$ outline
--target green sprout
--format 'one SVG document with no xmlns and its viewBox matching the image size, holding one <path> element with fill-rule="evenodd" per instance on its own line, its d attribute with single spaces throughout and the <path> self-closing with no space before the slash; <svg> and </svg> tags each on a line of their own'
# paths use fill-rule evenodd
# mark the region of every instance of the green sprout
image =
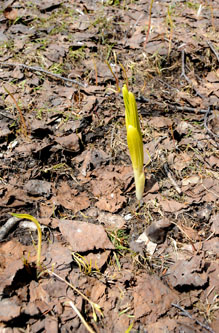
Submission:
<svg viewBox="0 0 219 333">
<path fill-rule="evenodd" d="M 41 252 L 42 236 L 41 227 L 39 222 L 33 216 L 28 214 L 24 214 L 10 213 L 10 215 L 11 215 L 18 218 L 22 219 L 26 219 L 31 221 L 36 225 L 38 233 L 38 241 L 37 256 L 36 265 L 38 269 L 40 266 L 41 256 Z"/>
<path fill-rule="evenodd" d="M 135 184 L 136 190 L 136 196 L 138 200 L 141 200 L 143 195 L 144 189 L 145 180 L 143 164 L 144 159 L 143 148 L 142 134 L 141 133 L 140 124 L 138 115 L 136 102 L 134 94 L 128 91 L 127 85 L 124 85 L 122 89 L 124 102 L 125 106 L 125 117 L 127 133 L 127 141 L 131 159 L 134 173 Z"/>
</svg>

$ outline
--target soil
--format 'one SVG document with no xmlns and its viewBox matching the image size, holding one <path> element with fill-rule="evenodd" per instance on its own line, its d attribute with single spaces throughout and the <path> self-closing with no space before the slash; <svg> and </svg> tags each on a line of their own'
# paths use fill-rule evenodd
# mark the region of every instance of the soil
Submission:
<svg viewBox="0 0 219 333">
<path fill-rule="evenodd" d="M 1 73 L 0 100 L 0 277 L 0 332 L 133 332 L 218 332 L 219 289 L 218 244 L 219 226 L 218 199 L 219 195 L 218 150 L 219 126 L 219 102 L 218 36 L 219 1 L 162 1 L 130 0 L 84 1 L 76 0 L 18 1 L 10 0 L 2 2 L 0 10 L 0 69 Z M 132 166 L 126 141 L 125 112 L 121 89 L 125 82 L 136 97 L 144 145 L 146 185 L 141 203 L 136 200 Z M 37 230 L 32 218 L 40 222 L 42 233 L 42 246 L 39 265 L 37 261 Z M 27 215 L 14 218 L 11 213 Z"/>
</svg>

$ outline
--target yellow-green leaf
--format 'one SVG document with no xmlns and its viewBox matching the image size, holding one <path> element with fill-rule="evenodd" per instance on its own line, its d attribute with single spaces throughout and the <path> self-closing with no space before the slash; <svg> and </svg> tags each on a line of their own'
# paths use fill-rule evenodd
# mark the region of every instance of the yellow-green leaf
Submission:
<svg viewBox="0 0 219 333">
<path fill-rule="evenodd" d="M 128 126 L 127 135 L 127 141 L 129 149 L 131 160 L 132 160 L 133 168 L 134 169 L 142 170 L 143 166 L 143 147 L 142 138 L 139 132 L 136 128 L 131 125 Z"/>
<path fill-rule="evenodd" d="M 37 219 L 32 216 L 28 214 L 24 214 L 10 213 L 11 215 L 21 219 L 26 219 L 32 221 L 36 225 L 38 233 L 38 243 L 37 256 L 37 260 L 36 264 L 38 268 L 40 266 L 41 252 L 42 235 L 40 223 L 37 220 Z"/>
<path fill-rule="evenodd" d="M 137 199 L 141 200 L 143 193 L 145 180 L 143 166 L 144 155 L 143 154 L 143 145 L 142 136 L 140 128 L 140 124 L 138 115 L 136 102 L 135 97 L 133 93 L 129 92 L 125 84 L 122 90 L 125 107 L 125 117 L 127 133 L 127 141 L 130 153 L 131 160 L 132 162 L 135 180 L 136 190 L 136 195 Z"/>
</svg>

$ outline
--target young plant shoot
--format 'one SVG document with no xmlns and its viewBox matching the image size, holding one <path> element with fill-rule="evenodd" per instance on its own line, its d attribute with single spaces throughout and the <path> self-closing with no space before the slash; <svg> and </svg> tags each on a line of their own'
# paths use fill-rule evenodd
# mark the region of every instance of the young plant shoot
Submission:
<svg viewBox="0 0 219 333">
<path fill-rule="evenodd" d="M 135 98 L 133 93 L 128 91 L 127 87 L 125 84 L 122 90 L 125 107 L 125 117 L 127 133 L 127 141 L 131 159 L 134 173 L 135 184 L 136 190 L 136 196 L 138 200 L 141 200 L 143 195 L 144 189 L 145 180 L 143 164 L 144 159 L 143 152 L 143 144 L 141 131 L 140 126 Z"/>
</svg>

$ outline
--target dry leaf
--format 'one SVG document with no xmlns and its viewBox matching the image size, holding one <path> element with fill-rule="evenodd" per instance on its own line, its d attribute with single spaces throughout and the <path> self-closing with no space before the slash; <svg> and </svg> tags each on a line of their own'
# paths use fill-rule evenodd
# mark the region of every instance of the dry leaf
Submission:
<svg viewBox="0 0 219 333">
<path fill-rule="evenodd" d="M 4 10 L 3 14 L 5 17 L 6 18 L 9 20 L 13 20 L 13 21 L 17 18 L 18 14 L 18 10 L 9 6 L 10 7 L 8 7 Z"/>
</svg>

